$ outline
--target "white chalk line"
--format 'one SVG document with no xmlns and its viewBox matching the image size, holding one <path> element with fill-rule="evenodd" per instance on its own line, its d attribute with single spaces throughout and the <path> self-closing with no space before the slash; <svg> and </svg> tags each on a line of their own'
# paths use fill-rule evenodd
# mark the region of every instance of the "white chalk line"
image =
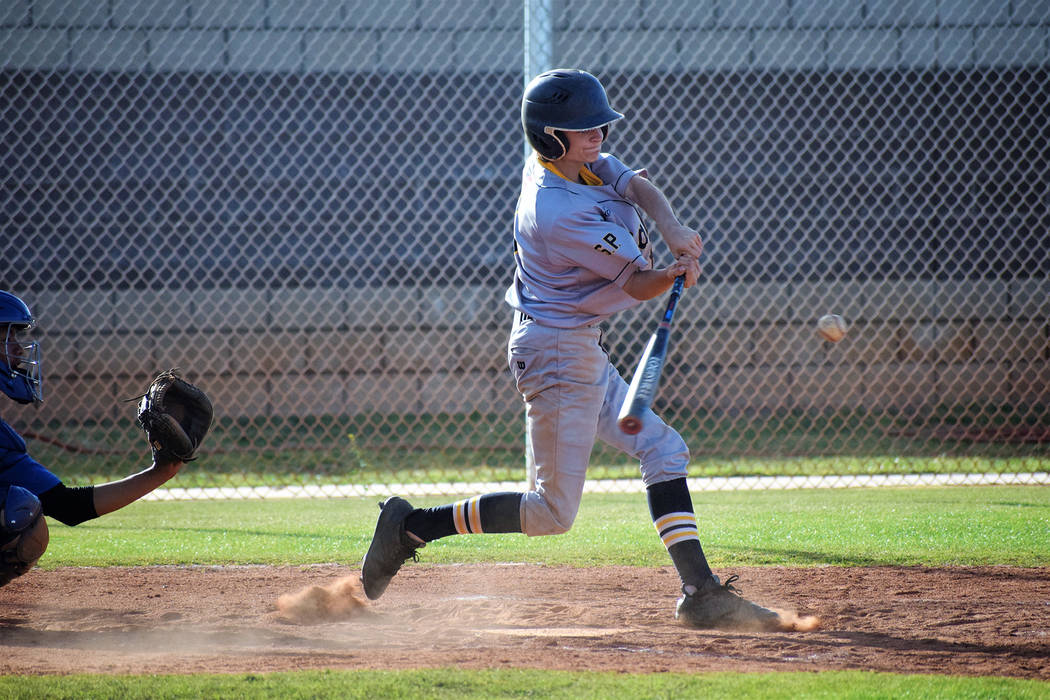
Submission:
<svg viewBox="0 0 1050 700">
<path fill-rule="evenodd" d="M 691 491 L 727 491 L 861 488 L 982 485 L 1050 485 L 1050 472 L 1032 472 L 1028 473 L 944 473 L 867 475 L 690 477 L 687 481 Z M 407 483 L 397 484 L 353 484 L 172 488 L 162 488 L 144 496 L 143 500 L 186 500 L 332 498 L 387 496 L 393 495 L 410 496 L 473 495 L 505 491 L 524 491 L 527 487 L 524 481 Z M 584 493 L 640 493 L 646 489 L 641 479 L 607 479 L 589 481 L 585 484 Z"/>
</svg>

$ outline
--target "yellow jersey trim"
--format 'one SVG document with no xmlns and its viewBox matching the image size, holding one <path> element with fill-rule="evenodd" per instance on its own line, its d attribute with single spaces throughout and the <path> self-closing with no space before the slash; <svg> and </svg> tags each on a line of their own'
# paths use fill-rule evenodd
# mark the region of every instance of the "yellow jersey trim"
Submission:
<svg viewBox="0 0 1050 700">
<path fill-rule="evenodd" d="M 579 178 L 585 185 L 592 186 L 600 186 L 605 183 L 585 165 L 579 170 Z M 538 158 L 539 161 L 542 166 L 560 177 L 569 181 L 576 181 L 571 178 L 567 177 L 557 168 L 553 162 Z"/>
</svg>

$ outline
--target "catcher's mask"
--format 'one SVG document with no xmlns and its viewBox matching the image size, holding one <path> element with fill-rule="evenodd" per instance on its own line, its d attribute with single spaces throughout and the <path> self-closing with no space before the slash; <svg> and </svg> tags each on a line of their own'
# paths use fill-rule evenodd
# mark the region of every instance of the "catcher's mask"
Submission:
<svg viewBox="0 0 1050 700">
<path fill-rule="evenodd" d="M 603 138 L 607 137 L 609 125 L 624 116 L 610 107 L 605 90 L 596 77 L 585 71 L 574 69 L 555 69 L 536 76 L 527 86 L 523 96 L 521 110 L 521 121 L 527 140 L 543 159 L 555 161 L 565 156 L 569 146 L 567 137 L 561 132 L 570 131 L 582 132 L 597 128 L 602 128 Z"/>
<path fill-rule="evenodd" d="M 35 326 L 35 321 L 27 305 L 18 297 L 6 291 L 0 291 L 0 364 L 0 390 L 19 403 L 42 402 L 42 381 L 40 349 L 37 341 L 24 342 L 18 339 L 18 333 L 32 330 Z"/>
</svg>

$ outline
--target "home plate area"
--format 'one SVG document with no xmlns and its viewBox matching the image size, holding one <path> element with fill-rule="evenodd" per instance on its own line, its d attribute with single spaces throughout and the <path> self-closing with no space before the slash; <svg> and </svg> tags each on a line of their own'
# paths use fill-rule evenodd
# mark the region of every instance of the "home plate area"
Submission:
<svg viewBox="0 0 1050 700">
<path fill-rule="evenodd" d="M 378 601 L 369 601 L 360 593 L 359 568 L 343 566 L 184 566 L 35 569 L 0 591 L 0 671 L 6 674 L 259 672 L 313 669 L 390 669 L 455 666 L 467 668 L 540 668 L 623 672 L 800 671 L 859 669 L 894 672 L 1008 676 L 1049 680 L 1050 569 L 1005 567 L 734 568 L 715 573 L 740 575 L 736 584 L 748 599 L 787 613 L 821 618 L 819 630 L 760 633 L 687 629 L 673 620 L 679 585 L 674 569 L 621 567 L 584 568 L 517 564 L 457 565 L 408 564 Z"/>
</svg>

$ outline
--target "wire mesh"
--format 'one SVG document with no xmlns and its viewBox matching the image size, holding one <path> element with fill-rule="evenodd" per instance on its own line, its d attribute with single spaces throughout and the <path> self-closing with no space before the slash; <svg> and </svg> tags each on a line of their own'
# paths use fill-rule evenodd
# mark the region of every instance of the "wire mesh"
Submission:
<svg viewBox="0 0 1050 700">
<path fill-rule="evenodd" d="M 148 458 L 128 403 L 158 371 L 176 365 L 214 397 L 218 418 L 202 458 L 180 473 L 179 488 L 308 487 L 336 494 L 419 483 L 444 485 L 521 480 L 523 472 L 523 409 L 504 364 L 510 313 L 501 299 L 512 274 L 510 231 L 524 149 L 517 112 L 527 66 L 576 66 L 597 74 L 624 120 L 613 128 L 606 148 L 649 175 L 705 240 L 704 281 L 683 295 L 657 410 L 687 438 L 696 478 L 842 476 L 970 472 L 1046 474 L 1050 369 L 1047 104 L 1050 4 L 868 0 L 848 3 L 446 0 L 439 2 L 41 2 L 23 0 L 2 10 L 4 287 L 27 299 L 37 316 L 45 363 L 45 403 L 37 409 L 4 409 L 5 418 L 31 439 L 31 453 L 72 483 L 125 474 Z M 607 335 L 613 359 L 627 378 L 659 311 L 653 302 L 611 320 Z M 595 480 L 636 478 L 638 466 L 599 444 L 592 459 Z M 819 340 L 814 323 L 824 312 L 844 315 L 850 331 L 838 345 Z"/>
</svg>

